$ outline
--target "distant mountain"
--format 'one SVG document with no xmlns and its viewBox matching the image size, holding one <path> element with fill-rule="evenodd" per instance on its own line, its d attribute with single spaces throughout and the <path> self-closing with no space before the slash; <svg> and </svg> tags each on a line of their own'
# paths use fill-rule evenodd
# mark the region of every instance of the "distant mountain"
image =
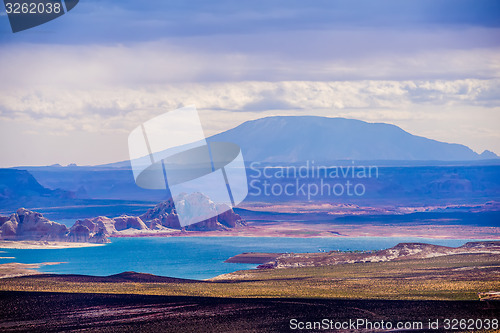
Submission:
<svg viewBox="0 0 500 333">
<path fill-rule="evenodd" d="M 413 135 L 394 125 L 382 123 L 368 123 L 360 120 L 311 116 L 275 116 L 246 122 L 232 129 L 210 137 L 208 141 L 226 141 L 238 144 L 241 148 L 246 161 L 275 162 L 286 162 L 291 163 L 309 161 L 368 160 L 419 161 L 464 161 L 499 158 L 494 153 L 487 151 L 480 155 L 464 145 L 445 143 L 423 137 Z"/>
<path fill-rule="evenodd" d="M 484 150 L 479 156 L 483 159 L 496 159 L 500 157 L 496 155 L 496 154 L 488 150 Z"/>
<path fill-rule="evenodd" d="M 360 198 L 340 197 L 335 200 L 350 202 L 354 199 L 370 204 L 376 199 L 389 202 L 430 204 L 439 200 L 457 203 L 498 199 L 500 179 L 499 170 L 500 158 L 488 150 L 479 155 L 464 145 L 445 143 L 413 135 L 394 125 L 362 122 L 358 120 L 309 116 L 294 117 L 270 117 L 246 122 L 230 130 L 210 137 L 208 141 L 233 142 L 239 144 L 246 162 L 258 161 L 284 165 L 296 163 L 303 166 L 306 161 L 314 161 L 315 165 L 352 166 L 351 160 L 365 161 L 367 165 L 381 166 L 380 177 L 366 179 L 367 194 Z M 70 205 L 90 205 L 87 211 L 80 209 L 72 213 L 71 217 L 82 218 L 99 215 L 117 216 L 123 213 L 137 215 L 142 206 L 133 206 L 127 201 L 119 208 L 117 200 L 132 201 L 136 204 L 153 203 L 168 200 L 171 192 L 163 190 L 148 190 L 136 186 L 129 160 L 110 164 L 94 166 L 71 166 L 19 167 L 27 171 L 0 168 L 0 209 L 34 208 Z M 286 196 L 266 196 L 263 192 L 261 196 L 249 196 L 247 200 L 273 201 L 288 200 Z M 55 212 L 42 211 L 52 218 L 64 218 L 64 211 Z M 314 199 L 331 200 L 330 194 L 325 194 Z M 285 182 L 287 179 L 274 179 L 273 182 Z M 303 197 L 297 197 L 296 200 L 310 200 Z M 319 182 L 318 178 L 309 182 Z"/>
<path fill-rule="evenodd" d="M 103 166 L 87 167 L 89 166 L 57 167 L 48 166 L 42 167 L 21 167 L 33 175 L 39 183 L 48 188 L 54 189 L 59 188 L 73 192 L 78 199 L 96 199 L 105 200 L 109 199 L 132 200 L 149 201 L 156 202 L 166 200 L 170 197 L 170 194 L 160 190 L 149 190 L 138 187 L 135 183 L 129 161 L 116 163 L 126 165 L 126 167 Z"/>
<path fill-rule="evenodd" d="M 21 202 L 25 207 L 38 206 L 49 204 L 54 204 L 64 202 L 72 202 L 76 195 L 72 192 L 59 189 L 53 190 L 42 186 L 28 171 L 12 169 L 0 169 L 0 208 L 15 207 Z"/>
</svg>

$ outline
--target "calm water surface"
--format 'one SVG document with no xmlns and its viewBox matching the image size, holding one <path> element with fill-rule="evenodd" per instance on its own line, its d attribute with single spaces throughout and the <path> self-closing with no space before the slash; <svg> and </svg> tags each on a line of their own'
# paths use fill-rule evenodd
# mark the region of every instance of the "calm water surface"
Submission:
<svg viewBox="0 0 500 333">
<path fill-rule="evenodd" d="M 111 238 L 112 243 L 104 246 L 66 249 L 2 249 L 0 263 L 16 262 L 25 263 L 65 262 L 59 265 L 43 266 L 39 271 L 55 273 L 99 275 L 103 276 L 128 271 L 134 271 L 181 278 L 204 279 L 238 270 L 254 268 L 258 265 L 223 263 L 227 258 L 243 252 L 312 252 L 336 250 L 377 250 L 391 247 L 401 242 L 421 242 L 449 246 L 459 246 L 470 240 L 466 239 L 443 240 L 439 239 L 385 237 L 329 238 L 289 238 L 255 237 L 151 237 L 147 238 Z"/>
</svg>

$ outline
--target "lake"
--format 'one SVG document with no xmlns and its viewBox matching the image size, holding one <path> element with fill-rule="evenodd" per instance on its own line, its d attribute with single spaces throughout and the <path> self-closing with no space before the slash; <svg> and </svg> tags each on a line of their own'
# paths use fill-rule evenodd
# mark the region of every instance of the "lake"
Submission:
<svg viewBox="0 0 500 333">
<path fill-rule="evenodd" d="M 254 268 L 258 265 L 246 264 L 223 263 L 228 258 L 243 252 L 312 252 L 336 250 L 377 250 L 391 247 L 401 242 L 419 242 L 450 246 L 459 246 L 471 240 L 467 239 L 435 239 L 392 237 L 322 238 L 284 238 L 262 237 L 144 237 L 142 238 L 111 238 L 112 243 L 97 247 L 61 249 L 1 249 L 5 253 L 0 253 L 0 257 L 15 257 L 11 259 L 0 259 L 0 263 L 18 262 L 25 263 L 64 262 L 58 265 L 43 266 L 38 270 L 44 272 L 67 274 L 83 274 L 104 276 L 129 271 L 133 271 L 180 278 L 205 279 L 238 270 Z"/>
</svg>

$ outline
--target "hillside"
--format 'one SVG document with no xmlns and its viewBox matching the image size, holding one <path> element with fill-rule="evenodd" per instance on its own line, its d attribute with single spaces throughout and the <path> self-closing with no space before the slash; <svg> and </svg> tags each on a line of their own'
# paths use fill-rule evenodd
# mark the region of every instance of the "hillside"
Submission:
<svg viewBox="0 0 500 333">
<path fill-rule="evenodd" d="M 272 256 L 271 254 L 249 253 L 241 254 L 228 259 L 226 262 L 239 263 L 254 262 L 252 263 L 263 263 L 258 267 L 263 269 L 274 268 L 309 267 L 329 266 L 342 264 L 386 262 L 413 259 L 422 259 L 445 256 L 472 254 L 500 254 L 500 241 L 486 241 L 482 242 L 469 242 L 457 248 L 421 243 L 401 243 L 391 248 L 377 251 L 351 252 L 342 252 L 332 251 L 325 253 L 283 253 Z"/>
<path fill-rule="evenodd" d="M 27 207 L 33 205 L 44 206 L 42 205 L 48 204 L 52 205 L 56 203 L 71 202 L 75 197 L 74 192 L 59 189 L 53 190 L 43 186 L 27 171 L 14 169 L 0 169 L 0 208 L 13 207 L 17 207 L 21 202 L 23 206 Z"/>
</svg>

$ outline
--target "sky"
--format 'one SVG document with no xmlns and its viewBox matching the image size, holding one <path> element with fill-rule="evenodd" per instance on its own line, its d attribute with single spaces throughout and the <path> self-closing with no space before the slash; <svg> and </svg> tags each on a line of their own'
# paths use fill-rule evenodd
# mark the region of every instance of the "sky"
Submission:
<svg viewBox="0 0 500 333">
<path fill-rule="evenodd" d="M 264 1 L 176 1 L 83 0 L 69 13 L 40 26 L 13 34 L 4 8 L 0 6 L 0 167 L 60 164 L 96 165 L 128 159 L 127 136 L 133 129 L 151 118 L 180 107 L 193 104 L 197 106 L 206 136 L 232 128 L 245 121 L 275 115 L 312 115 L 349 118 L 394 124 L 411 133 L 441 141 L 464 144 L 479 153 L 486 149 L 500 154 L 500 1 L 424 0 Z"/>
</svg>

